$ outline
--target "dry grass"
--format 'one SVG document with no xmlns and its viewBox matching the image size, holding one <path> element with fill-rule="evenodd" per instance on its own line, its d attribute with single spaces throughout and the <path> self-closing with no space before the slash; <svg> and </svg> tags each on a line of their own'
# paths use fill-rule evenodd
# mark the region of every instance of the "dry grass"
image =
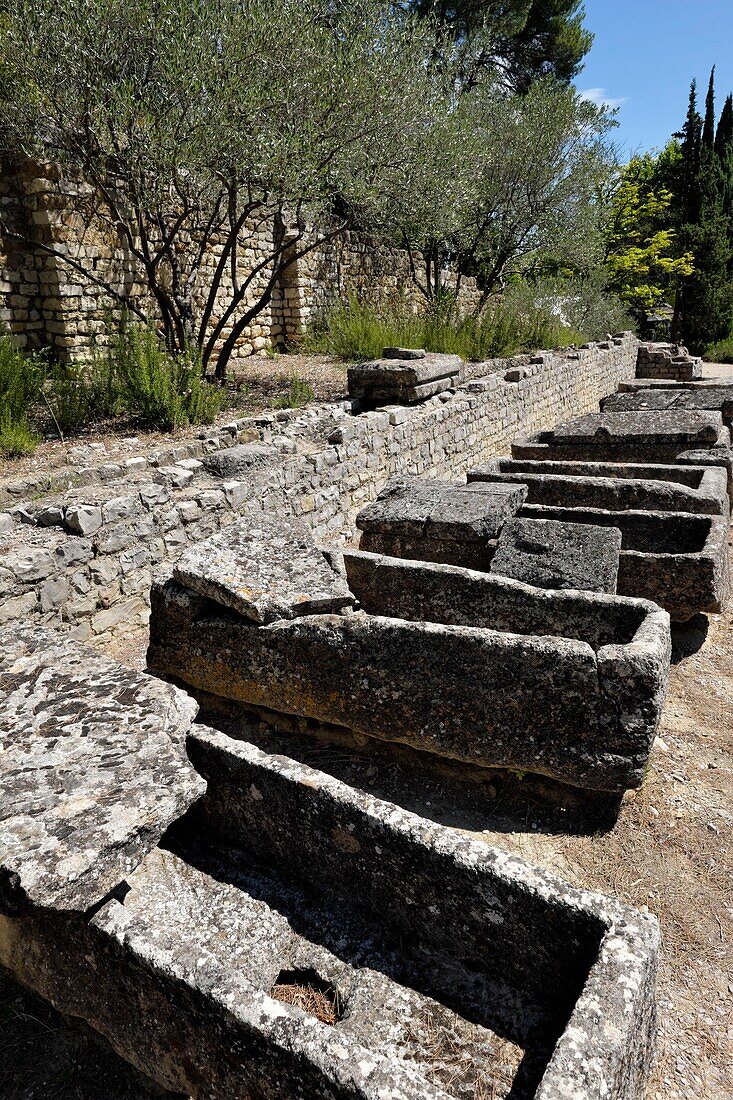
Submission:
<svg viewBox="0 0 733 1100">
<path fill-rule="evenodd" d="M 322 1023 L 333 1026 L 342 1018 L 343 1008 L 339 993 L 331 986 L 318 980 L 310 981 L 306 977 L 299 981 L 295 977 L 291 980 L 280 980 L 285 976 L 281 975 L 271 991 L 271 996 L 278 1001 L 294 1006 L 315 1017 Z"/>
<path fill-rule="evenodd" d="M 523 1057 L 523 1051 L 512 1042 L 499 1037 L 447 1010 L 437 1010 L 428 1005 L 409 1032 L 404 1056 L 412 1062 L 419 1064 L 421 1071 L 429 1081 L 461 1100 L 504 1100 L 511 1091 L 517 1069 Z"/>
</svg>

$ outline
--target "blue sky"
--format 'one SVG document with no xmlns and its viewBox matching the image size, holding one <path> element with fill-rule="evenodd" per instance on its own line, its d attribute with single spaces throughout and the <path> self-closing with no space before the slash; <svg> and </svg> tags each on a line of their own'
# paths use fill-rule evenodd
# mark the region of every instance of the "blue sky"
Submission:
<svg viewBox="0 0 733 1100">
<path fill-rule="evenodd" d="M 684 120 L 691 79 L 696 76 L 703 103 L 711 66 L 716 63 L 717 110 L 721 108 L 726 94 L 733 89 L 733 0 L 585 0 L 587 27 L 597 36 L 584 70 L 576 80 L 579 91 L 596 100 L 603 99 L 618 105 L 616 139 L 626 155 L 663 145 Z"/>
</svg>

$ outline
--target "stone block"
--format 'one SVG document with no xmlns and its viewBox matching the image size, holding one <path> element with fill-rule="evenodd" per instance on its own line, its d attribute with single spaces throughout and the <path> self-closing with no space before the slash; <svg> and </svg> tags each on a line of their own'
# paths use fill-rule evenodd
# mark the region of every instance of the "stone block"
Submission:
<svg viewBox="0 0 733 1100">
<path fill-rule="evenodd" d="M 185 740 L 197 707 L 179 690 L 136 673 L 66 639 L 13 625 L 4 629 L 0 653 L 3 694 L 0 704 L 0 768 L 4 797 L 0 814 L 0 909 L 16 913 L 37 905 L 51 910 L 88 909 L 116 887 L 156 843 L 165 830 L 205 788 L 185 756 Z"/>
<path fill-rule="evenodd" d="M 277 461 L 277 452 L 271 447 L 255 443 L 245 443 L 213 452 L 202 459 L 203 465 L 207 473 L 214 477 L 228 480 L 240 480 L 256 469 L 260 469 L 272 465 Z"/>
<path fill-rule="evenodd" d="M 67 507 L 65 515 L 65 527 L 73 533 L 81 535 L 89 535 L 95 532 L 102 526 L 103 520 L 102 510 L 99 506 L 80 504 L 72 504 Z"/>
<path fill-rule="evenodd" d="M 628 510 L 620 511 L 574 507 L 555 507 L 526 504 L 519 512 L 520 518 L 547 519 L 619 528 L 622 536 L 617 590 L 619 594 L 651 600 L 666 610 L 675 621 L 685 621 L 700 613 L 719 613 L 727 603 L 730 587 L 728 560 L 728 516 L 695 515 Z"/>
<path fill-rule="evenodd" d="M 392 348 L 380 359 L 365 362 L 348 368 L 348 385 L 350 397 L 369 406 L 394 404 L 401 405 L 417 403 L 457 385 L 463 364 L 458 356 L 422 352 L 417 355 L 399 356 L 400 349 Z"/>
<path fill-rule="evenodd" d="M 614 594 L 616 590 L 622 534 L 617 528 L 605 527 L 550 520 L 515 519 L 507 522 L 503 527 L 491 565 L 491 572 L 516 579 L 537 587 L 555 589 L 575 589 Z"/>
<path fill-rule="evenodd" d="M 359 513 L 356 522 L 361 533 L 360 547 L 365 551 L 476 568 L 488 567 L 491 540 L 496 538 L 505 521 L 516 513 L 526 496 L 526 489 L 521 485 L 493 485 L 486 483 L 458 485 L 423 478 L 404 477 L 391 480 L 373 503 Z"/>
</svg>

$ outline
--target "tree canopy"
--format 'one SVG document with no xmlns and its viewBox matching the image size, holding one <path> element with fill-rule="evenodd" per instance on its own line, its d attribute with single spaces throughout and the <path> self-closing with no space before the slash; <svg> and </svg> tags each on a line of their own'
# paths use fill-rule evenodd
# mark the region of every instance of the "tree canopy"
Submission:
<svg viewBox="0 0 733 1100">
<path fill-rule="evenodd" d="M 335 235 L 358 218 L 380 225 L 417 175 L 426 176 L 422 150 L 449 111 L 449 95 L 428 64 L 433 41 L 426 25 L 399 17 L 379 0 L 332 4 L 314 0 L 221 0 L 215 6 L 203 0 L 8 0 L 0 51 L 0 72 L 5 73 L 0 121 L 15 152 L 59 164 L 64 172 L 78 172 L 90 189 L 94 216 L 107 221 L 144 276 L 152 306 L 141 296 L 127 304 L 140 319 L 159 314 L 171 351 L 197 342 L 206 365 L 217 361 L 220 375 L 242 330 L 268 305 L 283 269 L 317 244 L 310 230 L 314 221 L 331 215 L 338 199 L 339 216 L 323 231 Z M 246 276 L 237 259 L 248 248 L 253 258 Z M 254 242 L 270 235 L 264 256 L 253 251 Z M 221 294 L 228 275 L 234 283 L 223 301 Z M 213 272 L 206 269 L 213 247 L 217 258 Z M 112 284 L 104 284 L 110 295 L 120 297 Z"/>
<path fill-rule="evenodd" d="M 569 82 L 579 73 L 584 58 L 591 48 L 593 36 L 583 25 L 585 13 L 581 0 L 395 0 L 403 10 L 434 21 L 437 35 L 437 52 L 441 57 L 455 50 L 460 56 L 460 68 L 465 84 L 471 86 L 485 70 L 515 90 L 525 91 L 534 80 L 550 74 L 562 82 Z"/>
</svg>

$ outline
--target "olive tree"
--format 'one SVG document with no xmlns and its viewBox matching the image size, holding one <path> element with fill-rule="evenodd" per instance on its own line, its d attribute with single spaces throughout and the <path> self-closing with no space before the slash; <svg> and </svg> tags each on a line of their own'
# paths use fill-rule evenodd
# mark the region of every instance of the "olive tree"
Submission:
<svg viewBox="0 0 733 1100">
<path fill-rule="evenodd" d="M 147 292 L 129 297 L 83 258 L 75 258 L 52 242 L 36 245 L 98 285 L 142 320 L 158 322 L 173 353 L 198 345 L 204 366 L 221 378 L 242 331 L 267 307 L 286 267 L 353 224 L 386 224 L 413 181 L 423 148 L 451 108 L 448 97 L 428 64 L 432 32 L 423 21 L 407 19 L 379 0 L 31 0 L 7 0 L 0 32 L 0 131 L 11 152 L 54 163 L 84 179 L 94 199 L 94 217 L 105 222 L 134 261 Z"/>
<path fill-rule="evenodd" d="M 509 95 L 495 82 L 484 81 L 460 96 L 447 123 L 454 134 L 449 146 L 463 150 L 450 179 L 436 170 L 443 182 L 436 187 L 429 172 L 423 190 L 415 189 L 401 212 L 403 241 L 413 257 L 413 275 L 428 300 L 456 300 L 462 272 L 477 276 L 482 292 L 479 308 L 513 275 L 536 274 L 564 269 L 585 272 L 602 263 L 608 204 L 604 199 L 617 162 L 608 135 L 615 122 L 606 112 L 579 98 L 575 90 L 547 77 L 534 83 L 525 96 Z M 446 272 L 459 270 L 458 281 L 447 286 Z M 415 258 L 416 251 L 422 253 L 422 265 Z"/>
</svg>

